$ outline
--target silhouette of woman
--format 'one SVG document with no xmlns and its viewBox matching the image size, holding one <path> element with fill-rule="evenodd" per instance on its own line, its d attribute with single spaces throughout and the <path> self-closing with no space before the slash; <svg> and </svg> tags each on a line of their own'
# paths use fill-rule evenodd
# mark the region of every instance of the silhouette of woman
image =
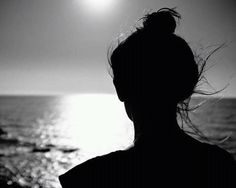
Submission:
<svg viewBox="0 0 236 188">
<path fill-rule="evenodd" d="M 134 146 L 124 151 L 118 151 L 102 156 L 97 157 L 75 167 L 59 177 L 62 187 L 94 187 L 127 188 L 168 187 L 189 187 L 226 188 L 235 188 L 236 175 L 235 164 L 234 160 L 230 154 L 216 146 L 200 142 L 186 134 L 179 126 L 177 122 L 177 114 L 179 106 L 193 94 L 202 72 L 198 70 L 198 66 L 196 62 L 192 51 L 184 39 L 175 34 L 176 22 L 175 18 L 180 18 L 180 15 L 173 9 L 164 8 L 143 17 L 143 26 L 137 29 L 128 37 L 119 43 L 117 47 L 109 54 L 109 61 L 113 74 L 113 82 L 120 100 L 124 103 L 127 114 L 133 122 L 135 130 L 135 142 Z"/>
</svg>

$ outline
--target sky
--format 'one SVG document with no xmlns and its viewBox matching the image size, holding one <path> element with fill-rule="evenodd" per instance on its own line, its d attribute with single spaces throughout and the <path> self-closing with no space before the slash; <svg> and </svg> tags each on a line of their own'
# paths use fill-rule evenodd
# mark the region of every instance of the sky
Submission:
<svg viewBox="0 0 236 188">
<path fill-rule="evenodd" d="M 232 0 L 128 0 L 17 0 L 0 0 L 0 94 L 64 94 L 87 93 L 115 93 L 112 81 L 107 69 L 107 49 L 114 39 L 121 34 L 131 30 L 137 20 L 143 16 L 149 9 L 156 10 L 163 7 L 177 7 L 176 10 L 183 16 L 178 27 L 176 33 L 181 36 L 189 43 L 192 48 L 200 53 L 205 54 L 214 48 L 208 47 L 226 43 L 225 47 L 215 53 L 209 61 L 209 67 L 212 67 L 206 73 L 208 80 L 215 89 L 220 89 L 227 85 L 229 86 L 221 93 L 225 96 L 236 97 L 236 3 Z"/>
</svg>

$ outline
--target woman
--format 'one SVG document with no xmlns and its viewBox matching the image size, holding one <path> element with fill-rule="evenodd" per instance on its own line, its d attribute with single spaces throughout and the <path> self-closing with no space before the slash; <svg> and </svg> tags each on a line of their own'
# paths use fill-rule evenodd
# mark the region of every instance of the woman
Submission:
<svg viewBox="0 0 236 188">
<path fill-rule="evenodd" d="M 125 151 L 117 151 L 104 156 L 97 157 L 77 166 L 65 174 L 59 177 L 61 183 L 63 187 L 123 187 L 184 187 L 231 188 L 236 187 L 235 181 L 236 177 L 234 160 L 231 155 L 216 146 L 200 142 L 187 135 L 179 126 L 177 122 L 177 113 L 181 111 L 181 107 L 191 96 L 194 92 L 202 74 L 202 69 L 199 70 L 192 51 L 184 39 L 175 34 L 176 22 L 175 18 L 180 18 L 180 16 L 174 9 L 162 8 L 156 12 L 146 15 L 143 19 L 143 26 L 139 28 L 123 41 L 119 42 L 118 46 L 109 53 L 109 61 L 113 75 L 113 82 L 119 98 L 124 104 L 128 116 L 133 122 L 135 130 L 135 146 Z"/>
</svg>

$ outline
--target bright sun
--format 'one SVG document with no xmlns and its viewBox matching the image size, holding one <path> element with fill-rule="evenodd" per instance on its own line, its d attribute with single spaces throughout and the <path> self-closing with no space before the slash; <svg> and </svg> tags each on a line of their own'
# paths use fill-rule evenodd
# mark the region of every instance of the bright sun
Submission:
<svg viewBox="0 0 236 188">
<path fill-rule="evenodd" d="M 92 11 L 90 12 L 95 13 L 104 14 L 106 12 L 110 11 L 114 6 L 115 0 L 83 0 L 83 4 L 85 8 L 88 11 Z"/>
</svg>

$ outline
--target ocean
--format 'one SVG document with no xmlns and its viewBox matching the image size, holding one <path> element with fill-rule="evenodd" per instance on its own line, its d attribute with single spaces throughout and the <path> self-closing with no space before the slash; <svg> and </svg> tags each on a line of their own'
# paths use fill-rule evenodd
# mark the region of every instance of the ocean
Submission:
<svg viewBox="0 0 236 188">
<path fill-rule="evenodd" d="M 124 108 L 116 96 L 108 94 L 80 94 L 82 95 L 60 96 L 0 96 L 0 185 L 9 185 L 9 187 L 57 188 L 61 187 L 58 180 L 58 176 L 78 164 L 86 160 L 95 156 L 105 154 L 120 149 L 124 149 L 132 145 L 134 134 L 132 124 L 125 114 Z M 193 122 L 213 142 L 229 152 L 236 158 L 236 99 L 219 99 L 215 98 L 209 99 L 199 98 L 195 98 L 192 103 L 193 104 L 204 102 L 191 116 Z"/>
</svg>

